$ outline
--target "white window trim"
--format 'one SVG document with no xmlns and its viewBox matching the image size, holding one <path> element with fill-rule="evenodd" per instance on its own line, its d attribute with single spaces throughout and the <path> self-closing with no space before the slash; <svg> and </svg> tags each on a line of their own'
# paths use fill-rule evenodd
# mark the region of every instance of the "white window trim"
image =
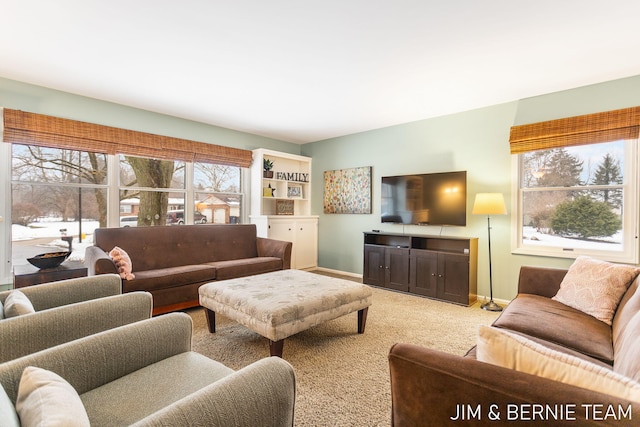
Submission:
<svg viewBox="0 0 640 427">
<path fill-rule="evenodd" d="M 11 153 L 10 144 L 2 143 L 3 133 L 2 107 L 0 109 L 0 170 L 7 171 L 4 173 L 0 173 L 0 187 L 5 195 L 0 201 L 0 227 L 4 237 L 0 243 L 0 285 L 11 284 L 13 280 L 11 272 L 11 222 L 11 182 L 10 178 L 11 162 Z"/>
<path fill-rule="evenodd" d="M 638 236 L 640 228 L 640 175 L 638 169 L 640 165 L 640 152 L 638 140 L 634 140 L 625 144 L 625 183 L 624 187 L 625 213 L 623 217 L 623 228 L 630 237 L 624 239 L 622 252 L 617 252 L 577 248 L 567 249 L 558 247 L 530 246 L 521 245 L 523 228 L 521 210 L 523 193 L 520 189 L 520 155 L 512 154 L 512 188 L 511 225 L 512 231 L 511 236 L 511 253 L 514 254 L 574 259 L 582 255 L 589 256 L 608 261 L 635 264 L 639 264 L 639 241 Z"/>
</svg>

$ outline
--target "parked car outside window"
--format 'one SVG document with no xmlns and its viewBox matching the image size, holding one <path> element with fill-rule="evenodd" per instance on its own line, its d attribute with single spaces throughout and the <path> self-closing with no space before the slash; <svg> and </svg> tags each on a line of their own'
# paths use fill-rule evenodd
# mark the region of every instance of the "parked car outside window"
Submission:
<svg viewBox="0 0 640 427">
<path fill-rule="evenodd" d="M 174 211 L 169 211 L 167 214 L 167 218 L 166 225 L 181 225 L 185 223 L 184 218 L 184 211 L 180 210 L 176 210 Z M 207 217 L 199 211 L 194 211 L 194 224 L 203 224 L 207 223 Z"/>
<path fill-rule="evenodd" d="M 124 216 L 120 217 L 120 227 L 137 227 L 138 217 L 136 216 Z"/>
</svg>

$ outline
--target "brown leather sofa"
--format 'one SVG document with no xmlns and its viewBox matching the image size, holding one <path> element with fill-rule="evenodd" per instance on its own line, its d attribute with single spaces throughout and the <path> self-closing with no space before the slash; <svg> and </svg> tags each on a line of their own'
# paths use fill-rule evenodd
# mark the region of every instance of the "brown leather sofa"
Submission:
<svg viewBox="0 0 640 427">
<path fill-rule="evenodd" d="M 389 354 L 392 402 L 392 426 L 491 425 L 521 424 L 532 425 L 617 425 L 636 425 L 640 416 L 640 404 L 598 392 L 486 363 L 476 360 L 475 346 L 463 357 L 409 344 L 400 343 L 393 346 Z M 491 326 L 507 329 L 556 350 L 599 364 L 636 381 L 640 381 L 640 278 L 635 279 L 620 302 L 611 326 L 577 310 L 551 299 L 557 292 L 567 270 L 522 266 L 519 279 L 518 294 Z M 557 420 L 557 415 L 543 414 L 544 420 L 532 421 L 534 405 L 543 405 L 552 409 L 579 408 L 569 419 Z M 613 408 L 616 416 L 597 414 L 597 410 Z M 515 408 L 509 421 L 506 408 Z M 467 417 L 459 420 L 461 411 Z"/>
<path fill-rule="evenodd" d="M 86 248 L 85 261 L 90 275 L 117 273 L 116 265 L 108 254 L 117 245 L 131 257 L 134 279 L 121 281 L 123 292 L 148 291 L 153 295 L 154 309 L 152 314 L 158 314 L 198 306 L 198 288 L 205 283 L 280 270 L 290 268 L 292 243 L 278 240 L 257 237 L 255 224 L 230 225 L 219 224 L 145 227 L 101 228 L 95 230 L 94 245 Z"/>
</svg>

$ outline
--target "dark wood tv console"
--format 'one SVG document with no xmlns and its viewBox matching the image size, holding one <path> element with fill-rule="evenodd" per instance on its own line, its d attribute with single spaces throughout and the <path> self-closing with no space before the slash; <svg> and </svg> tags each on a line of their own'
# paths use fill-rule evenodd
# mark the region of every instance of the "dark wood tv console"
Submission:
<svg viewBox="0 0 640 427">
<path fill-rule="evenodd" d="M 413 235 L 377 232 L 364 232 L 364 258 L 363 283 L 416 294 L 457 304 L 470 305 L 477 301 L 477 254 L 478 238 Z"/>
</svg>

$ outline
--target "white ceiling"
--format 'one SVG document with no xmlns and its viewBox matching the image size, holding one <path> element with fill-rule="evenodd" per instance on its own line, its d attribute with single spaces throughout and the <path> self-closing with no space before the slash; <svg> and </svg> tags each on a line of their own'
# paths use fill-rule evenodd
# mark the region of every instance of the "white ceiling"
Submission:
<svg viewBox="0 0 640 427">
<path fill-rule="evenodd" d="M 249 0 L 0 0 L 0 76 L 33 84 L 296 143 L 304 143 L 462 111 L 640 74 L 640 0 Z"/>
</svg>

